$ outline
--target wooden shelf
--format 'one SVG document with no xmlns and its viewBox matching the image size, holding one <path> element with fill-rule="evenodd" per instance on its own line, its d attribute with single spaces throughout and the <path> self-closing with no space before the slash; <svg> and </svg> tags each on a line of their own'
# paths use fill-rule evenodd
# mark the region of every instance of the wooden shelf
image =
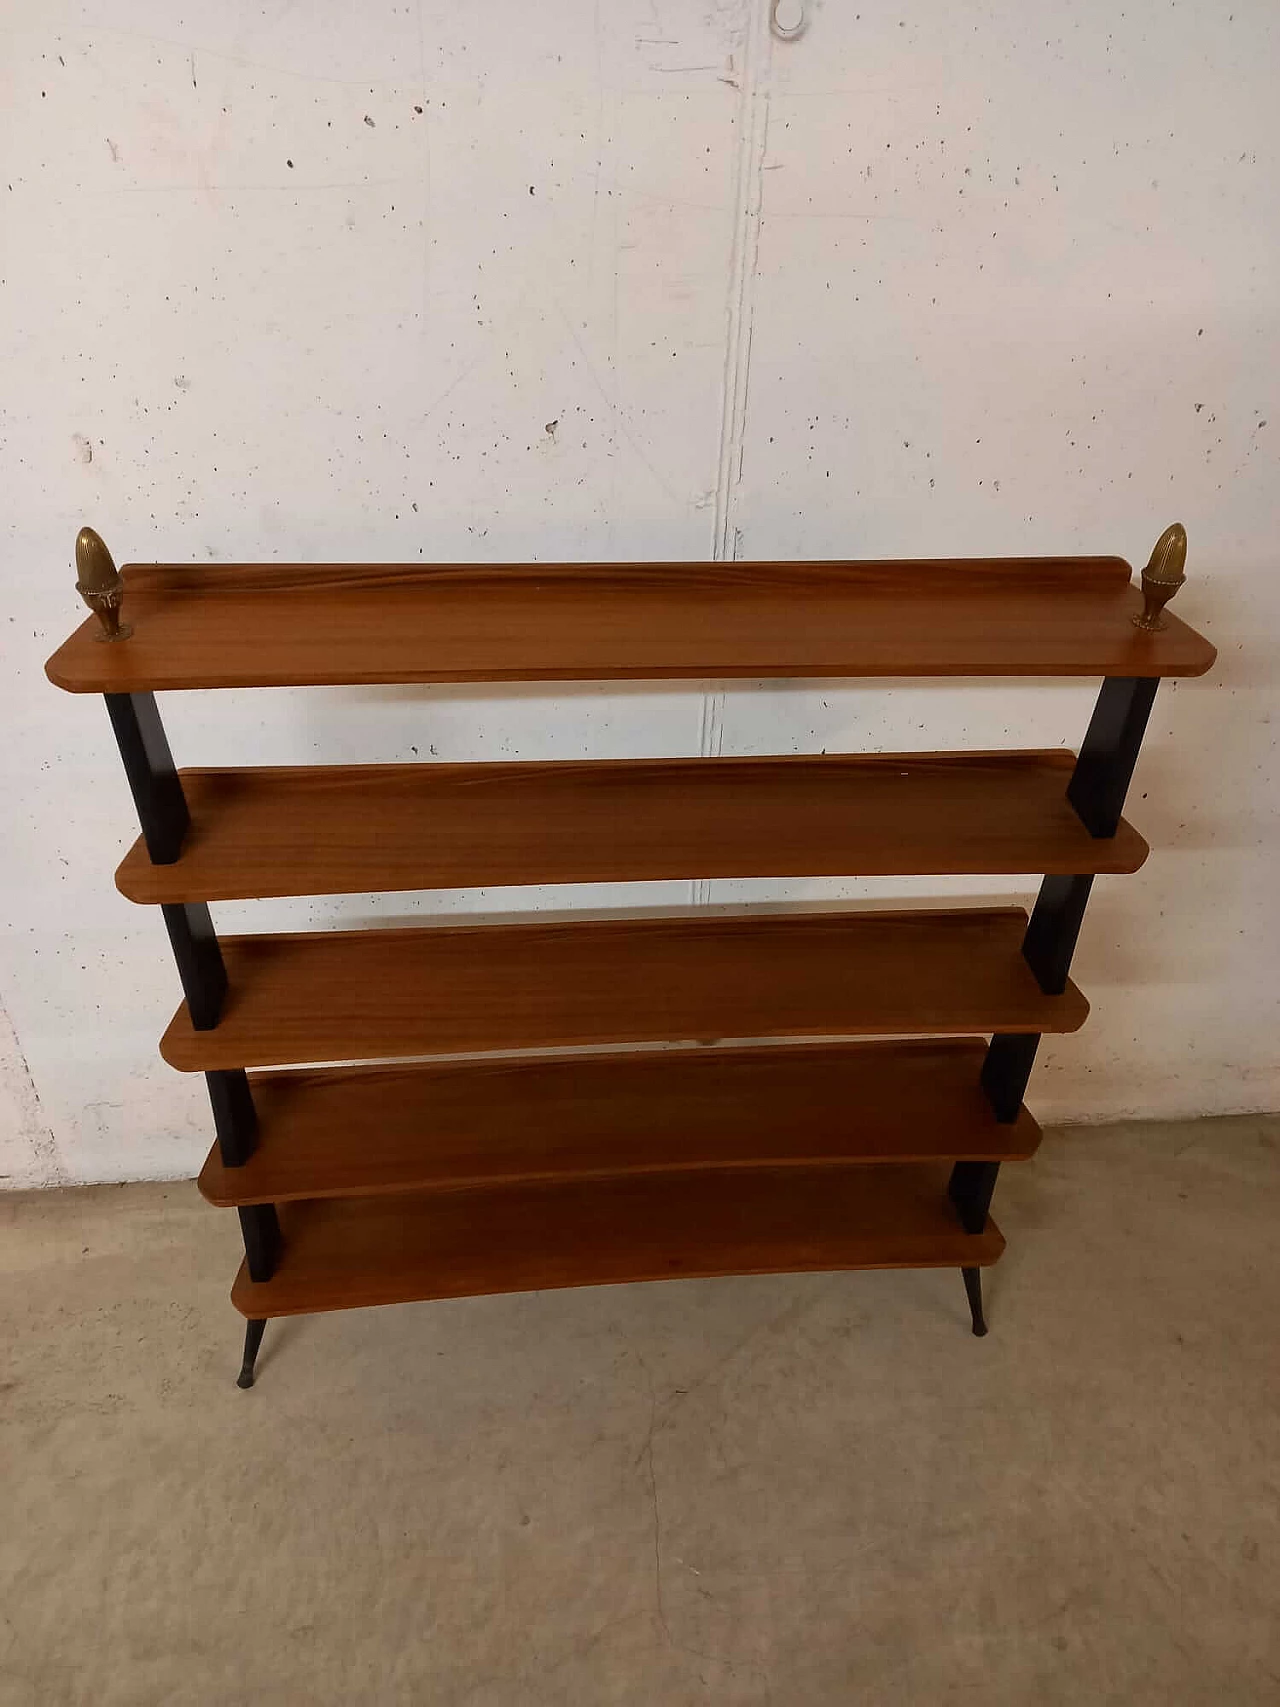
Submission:
<svg viewBox="0 0 1280 1707">
<path fill-rule="evenodd" d="M 947 1166 L 928 1163 L 835 1173 L 826 1170 L 663 1176 L 577 1185 L 520 1187 L 473 1192 L 309 1201 L 281 1205 L 279 1216 L 285 1246 L 274 1278 L 255 1284 L 242 1266 L 232 1292 L 233 1303 L 248 1317 L 264 1317 L 417 1300 L 661 1279 L 884 1267 L 986 1266 L 998 1259 L 1005 1242 L 992 1221 L 977 1236 L 963 1232 L 946 1197 Z"/>
<path fill-rule="evenodd" d="M 998 1124 L 978 1081 L 986 1046 L 972 1039 L 696 1050 L 258 1074 L 251 1079 L 259 1124 L 258 1147 L 246 1165 L 226 1168 L 215 1143 L 199 1179 L 202 1195 L 218 1206 L 416 1190 L 449 1190 L 674 1171 L 917 1161 L 928 1159 L 1021 1160 L 1035 1152 L 1041 1132 L 1024 1108 L 1015 1123 Z"/>
<path fill-rule="evenodd" d="M 165 1060 L 184 1071 L 579 1045 L 781 1037 L 1073 1031 L 1083 1023 L 1088 1005 L 1072 984 L 1062 996 L 1044 996 L 1019 950 L 1027 915 L 1019 908 L 710 915 L 249 936 L 222 939 L 230 987 L 222 1019 L 214 1030 L 195 1031 L 183 1004 L 160 1043 Z"/>
<path fill-rule="evenodd" d="M 449 764 L 189 770 L 181 773 L 192 819 L 182 856 L 171 865 L 153 865 L 140 838 L 116 873 L 121 893 L 142 903 L 493 885 L 709 877 L 1038 872 L 1131 872 L 1143 864 L 1148 846 L 1126 822 L 1113 839 L 1093 839 L 1065 797 L 1073 755 L 1059 750 L 1038 752 L 507 764 Z"/>
<path fill-rule="evenodd" d="M 916 562 L 446 566 L 390 565 L 159 565 L 126 567 L 124 610 L 133 637 L 99 645 L 92 617 L 51 657 L 46 671 L 55 685 L 76 692 L 374 683 L 927 676 L 1177 676 L 1202 674 L 1214 660 L 1214 647 L 1170 613 L 1163 633 L 1142 633 L 1130 622 L 1142 601 L 1123 559 L 1081 557 Z"/>
</svg>

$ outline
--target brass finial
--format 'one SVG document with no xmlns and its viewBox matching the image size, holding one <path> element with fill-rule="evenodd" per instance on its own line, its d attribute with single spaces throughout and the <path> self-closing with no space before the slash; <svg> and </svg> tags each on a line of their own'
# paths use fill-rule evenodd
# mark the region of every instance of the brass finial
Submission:
<svg viewBox="0 0 1280 1707">
<path fill-rule="evenodd" d="M 1159 614 L 1185 580 L 1184 568 L 1187 550 L 1187 532 L 1181 523 L 1174 523 L 1164 531 L 1156 543 L 1149 562 L 1142 572 L 1141 581 L 1144 601 L 1142 611 L 1132 617 L 1133 624 L 1144 631 L 1155 632 L 1165 629 L 1166 624 Z"/>
<path fill-rule="evenodd" d="M 78 577 L 76 587 L 83 600 L 97 616 L 103 630 L 95 637 L 101 641 L 126 640 L 133 632 L 131 625 L 121 622 L 120 609 L 124 592 L 124 583 L 103 540 L 92 528 L 84 527 L 78 533 L 75 544 L 75 558 Z"/>
</svg>

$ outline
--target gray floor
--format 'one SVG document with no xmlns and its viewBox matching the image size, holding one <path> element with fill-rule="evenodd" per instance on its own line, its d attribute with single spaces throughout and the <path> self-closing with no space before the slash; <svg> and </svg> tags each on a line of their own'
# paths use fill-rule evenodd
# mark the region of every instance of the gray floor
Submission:
<svg viewBox="0 0 1280 1707">
<path fill-rule="evenodd" d="M 270 1324 L 254 1391 L 235 1389 L 240 1327 L 225 1298 L 239 1243 L 234 1217 L 205 1207 L 192 1186 L 104 1188 L 0 1200 L 4 1364 L 1 1391 L 5 1518 L 0 1523 L 0 1703 L 15 1704 L 431 1703 L 431 1707 L 635 1707 L 983 1703 L 1264 1704 L 1280 1702 L 1280 1523 L 1277 1512 L 1280 1118 L 1076 1130 L 1048 1137 L 1036 1163 L 1006 1171 L 998 1202 L 1011 1249 L 988 1280 L 992 1334 L 971 1337 L 955 1272 L 757 1278 L 460 1301 Z"/>
</svg>

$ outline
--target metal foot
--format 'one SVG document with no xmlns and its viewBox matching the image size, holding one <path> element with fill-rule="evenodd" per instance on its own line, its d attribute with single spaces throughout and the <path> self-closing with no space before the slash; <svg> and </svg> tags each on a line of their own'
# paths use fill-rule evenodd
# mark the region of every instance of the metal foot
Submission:
<svg viewBox="0 0 1280 1707">
<path fill-rule="evenodd" d="M 252 1388 L 254 1381 L 254 1366 L 265 1328 L 265 1319 L 249 1319 L 247 1323 L 242 1367 L 237 1379 L 237 1386 L 242 1389 Z"/>
<path fill-rule="evenodd" d="M 981 1269 L 975 1266 L 962 1267 L 962 1275 L 971 1313 L 973 1335 L 981 1337 L 987 1334 L 988 1328 L 984 1318 L 981 1285 Z"/>
</svg>

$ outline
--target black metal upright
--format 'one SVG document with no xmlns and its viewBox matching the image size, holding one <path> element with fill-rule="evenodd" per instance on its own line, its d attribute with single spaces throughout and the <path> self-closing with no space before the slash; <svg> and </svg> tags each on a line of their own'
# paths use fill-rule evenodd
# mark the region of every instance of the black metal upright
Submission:
<svg viewBox="0 0 1280 1707">
<path fill-rule="evenodd" d="M 1067 797 L 1090 834 L 1099 840 L 1115 835 L 1160 678 L 1106 677 L 1067 788 Z M 1063 993 L 1093 882 L 1093 873 L 1045 875 L 1023 939 L 1022 953 L 1045 994 Z M 992 1036 L 981 1072 L 981 1083 L 999 1123 L 1013 1123 L 1018 1117 L 1041 1038 L 1039 1034 L 1008 1033 Z M 954 1165 L 948 1190 L 965 1231 L 983 1232 L 999 1170 L 999 1162 L 959 1161 Z M 982 1310 L 980 1269 L 963 1269 L 975 1335 L 987 1332 Z"/>
<path fill-rule="evenodd" d="M 172 864 L 178 859 L 190 825 L 189 810 L 153 693 L 109 693 L 104 696 L 149 855 L 154 864 Z M 194 1030 L 211 1030 L 218 1024 L 227 992 L 227 973 L 209 907 L 205 902 L 165 903 L 161 908 Z M 229 1168 L 243 1165 L 254 1151 L 258 1121 L 247 1075 L 242 1068 L 205 1073 L 222 1160 Z M 256 1282 L 271 1279 L 280 1257 L 281 1233 L 274 1204 L 241 1206 L 239 1213 L 249 1274 Z M 262 1322 L 250 1321 L 239 1385 L 251 1386 L 253 1363 L 262 1334 Z"/>
<path fill-rule="evenodd" d="M 1126 796 L 1159 682 L 1158 677 L 1115 677 L 1104 680 L 1066 795 L 1094 838 L 1112 837 L 1118 828 Z"/>
<path fill-rule="evenodd" d="M 251 1279 L 257 1282 L 269 1280 L 275 1271 L 279 1255 L 280 1231 L 274 1204 L 258 1204 L 239 1207 L 238 1213 L 245 1245 L 247 1265 Z"/>
<path fill-rule="evenodd" d="M 226 1167 L 242 1166 L 255 1151 L 257 1134 L 257 1114 L 247 1076 L 243 1069 L 208 1071 L 205 1075 L 221 1157 Z"/>
<path fill-rule="evenodd" d="M 190 822 L 187 804 L 153 692 L 107 693 L 104 698 L 137 810 L 143 837 L 151 859 L 154 864 L 172 864 L 177 860 Z"/>
<path fill-rule="evenodd" d="M 227 988 L 226 970 L 208 904 L 190 903 L 162 904 L 161 908 L 194 1030 L 212 1030 L 220 1019 Z"/>
</svg>

